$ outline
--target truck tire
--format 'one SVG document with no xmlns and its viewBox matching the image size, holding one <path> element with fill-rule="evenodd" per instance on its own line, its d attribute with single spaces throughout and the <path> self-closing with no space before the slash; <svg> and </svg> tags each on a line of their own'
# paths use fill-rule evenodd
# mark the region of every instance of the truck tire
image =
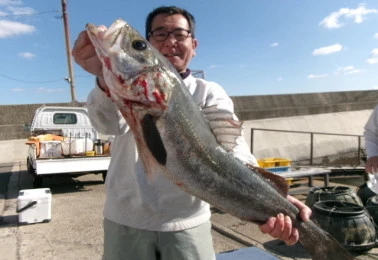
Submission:
<svg viewBox="0 0 378 260">
<path fill-rule="evenodd" d="M 27 163 L 26 161 L 27 167 L 27 171 L 34 176 L 35 174 L 35 170 L 32 165 L 30 157 L 28 155 L 27 159 Z"/>
<path fill-rule="evenodd" d="M 30 157 L 28 155 L 27 160 L 27 170 L 33 177 L 33 188 L 38 188 L 42 187 L 43 182 L 43 178 L 42 176 L 38 176 L 35 170 L 32 165 Z"/>
</svg>

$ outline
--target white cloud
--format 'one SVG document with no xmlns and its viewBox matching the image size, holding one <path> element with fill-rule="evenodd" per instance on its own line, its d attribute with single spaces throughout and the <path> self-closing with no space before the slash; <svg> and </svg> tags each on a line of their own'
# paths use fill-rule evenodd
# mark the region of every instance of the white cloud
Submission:
<svg viewBox="0 0 378 260">
<path fill-rule="evenodd" d="M 378 10 L 376 9 L 367 9 L 364 4 L 360 4 L 356 9 L 344 8 L 339 9 L 337 12 L 333 12 L 328 16 L 323 19 L 319 24 L 319 25 L 329 29 L 332 29 L 339 28 L 345 25 L 346 24 L 341 23 L 339 19 L 345 18 L 345 20 L 350 19 L 352 19 L 354 23 L 360 24 L 361 23 L 365 20 L 366 15 L 371 14 L 377 14 Z"/>
<path fill-rule="evenodd" d="M 28 15 L 34 13 L 35 13 L 34 9 L 29 7 L 8 7 L 7 9 L 14 15 Z"/>
<path fill-rule="evenodd" d="M 0 6 L 3 5 L 7 5 L 5 6 L 12 5 L 21 5 L 22 3 L 22 1 L 20 0 L 0 0 Z"/>
<path fill-rule="evenodd" d="M 280 77 L 278 78 L 277 79 L 278 83 L 279 82 L 283 81 L 283 79 L 284 78 Z"/>
<path fill-rule="evenodd" d="M 271 44 L 270 47 L 276 47 L 280 44 L 277 42 L 275 42 Z"/>
<path fill-rule="evenodd" d="M 39 93 L 51 93 L 64 92 L 65 90 L 66 89 L 58 88 L 49 88 L 41 87 L 37 89 L 36 92 Z"/>
<path fill-rule="evenodd" d="M 220 67 L 220 65 L 210 65 L 209 68 L 212 68 L 210 69 Z"/>
<path fill-rule="evenodd" d="M 377 90 L 378 90 L 378 85 L 376 85 L 371 88 Z"/>
<path fill-rule="evenodd" d="M 341 67 L 336 70 L 335 74 L 349 75 L 361 73 L 365 72 L 364 70 L 360 70 L 353 67 L 355 66 L 347 66 L 345 67 Z"/>
<path fill-rule="evenodd" d="M 35 57 L 37 56 L 33 53 L 27 52 L 21 52 L 23 53 L 19 53 L 18 56 L 23 57 L 21 58 L 29 59 L 29 60 L 34 58 Z"/>
<path fill-rule="evenodd" d="M 14 16 L 21 15 L 27 15 L 35 13 L 35 11 L 33 8 L 29 7 L 24 7 L 22 1 L 14 0 L 0 0 L 0 6 L 5 6 L 3 7 L 7 10 L 1 10 L 0 12 L 0 16 L 6 16 L 10 15 Z"/>
<path fill-rule="evenodd" d="M 328 74 L 310 74 L 309 76 L 308 74 L 308 79 L 312 79 L 323 78 L 328 76 Z"/>
<path fill-rule="evenodd" d="M 334 44 L 334 45 L 323 47 L 316 49 L 314 49 L 312 53 L 314 56 L 321 55 L 326 55 L 334 53 L 339 52 L 343 49 L 343 46 L 339 44 Z"/>
<path fill-rule="evenodd" d="M 371 57 L 365 61 L 368 63 L 371 64 L 377 64 L 378 62 L 378 48 L 376 48 L 371 51 Z"/>
<path fill-rule="evenodd" d="M 374 36 L 375 39 L 378 39 L 378 33 L 375 33 Z"/>
<path fill-rule="evenodd" d="M 11 91 L 14 92 L 22 92 L 26 90 L 22 88 L 21 88 L 12 88 Z"/>
<path fill-rule="evenodd" d="M 9 91 L 16 92 L 23 92 L 26 90 L 23 88 L 13 88 Z"/>
<path fill-rule="evenodd" d="M 0 39 L 3 38 L 7 38 L 23 34 L 28 34 L 32 33 L 37 29 L 33 26 L 17 22 L 6 20 L 0 20 Z"/>
</svg>

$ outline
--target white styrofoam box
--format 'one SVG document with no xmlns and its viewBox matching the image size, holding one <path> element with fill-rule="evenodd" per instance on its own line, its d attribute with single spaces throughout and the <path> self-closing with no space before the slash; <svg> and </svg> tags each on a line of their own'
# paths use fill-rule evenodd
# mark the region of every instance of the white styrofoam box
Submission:
<svg viewBox="0 0 378 260">
<path fill-rule="evenodd" d="M 61 141 L 40 141 L 40 158 L 49 158 L 60 157 L 62 154 L 62 145 Z"/>
<path fill-rule="evenodd" d="M 84 153 L 88 151 L 92 151 L 93 149 L 93 142 L 91 139 L 87 138 L 77 138 L 73 139 L 70 139 L 72 140 L 67 139 L 63 141 L 62 146 L 63 153 L 64 155 L 77 154 Z"/>
<path fill-rule="evenodd" d="M 41 188 L 39 189 L 27 189 L 19 191 L 19 195 L 17 201 L 17 213 L 19 213 L 19 224 L 27 224 L 43 222 L 49 222 L 51 219 L 51 203 L 52 199 L 51 192 L 49 188 Z"/>
</svg>

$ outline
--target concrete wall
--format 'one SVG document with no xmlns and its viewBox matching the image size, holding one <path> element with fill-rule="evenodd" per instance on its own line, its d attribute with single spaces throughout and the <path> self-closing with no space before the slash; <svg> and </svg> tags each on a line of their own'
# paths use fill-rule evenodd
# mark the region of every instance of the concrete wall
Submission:
<svg viewBox="0 0 378 260">
<path fill-rule="evenodd" d="M 254 155 L 258 158 L 276 157 L 283 158 L 289 158 L 295 161 L 308 160 L 310 157 L 311 137 L 309 133 L 291 133 L 260 130 L 254 130 L 252 145 L 251 143 L 251 129 L 268 129 L 307 132 L 315 133 L 313 140 L 313 157 L 324 159 L 324 157 L 337 154 L 346 157 L 346 154 L 351 154 L 348 156 L 354 157 L 357 155 L 359 143 L 364 147 L 363 128 L 372 111 L 370 108 L 366 110 L 353 111 L 301 116 L 252 120 L 244 121 L 244 127 L 245 139 L 250 146 L 253 145 L 252 149 Z M 336 157 L 327 159 L 331 160 L 341 160 Z M 357 160 L 352 163 L 357 165 Z"/>
<path fill-rule="evenodd" d="M 378 103 L 378 90 L 373 90 L 371 91 L 331 92 L 296 94 L 272 95 L 248 96 L 233 97 L 236 113 L 241 120 L 247 120 L 262 119 L 282 117 L 291 117 L 308 115 L 334 113 L 349 111 L 356 111 L 374 108 Z"/>
<path fill-rule="evenodd" d="M 359 135 L 363 135 L 363 128 L 372 110 L 378 103 L 378 91 L 353 91 L 351 92 L 335 92 L 304 94 L 270 95 L 262 96 L 248 96 L 232 97 L 235 105 L 235 111 L 239 118 L 244 121 L 246 143 L 251 144 L 251 128 L 260 128 L 301 131 Z M 24 142 L 28 135 L 23 129 L 23 124 L 30 124 L 36 109 L 44 104 L 32 104 L 30 105 L 20 105 L 0 106 L 0 155 L 0 163 L 16 161 L 25 162 L 27 147 Z M 253 152 L 258 158 L 275 157 L 289 158 L 293 160 L 302 160 L 310 157 L 309 135 L 281 133 L 265 131 L 255 131 L 254 138 Z M 357 137 L 341 137 L 316 135 L 314 139 L 314 156 L 319 157 L 351 151 L 357 151 Z M 69 102 L 61 104 L 47 104 L 52 105 L 73 106 Z M 85 103 L 73 105 L 85 106 Z"/>
<path fill-rule="evenodd" d="M 28 150 L 29 146 L 25 144 L 26 139 L 19 139 L 15 140 L 10 140 L 0 141 L 0 168 L 4 165 L 6 165 L 16 163 L 26 164 L 26 159 L 28 155 Z"/>
</svg>

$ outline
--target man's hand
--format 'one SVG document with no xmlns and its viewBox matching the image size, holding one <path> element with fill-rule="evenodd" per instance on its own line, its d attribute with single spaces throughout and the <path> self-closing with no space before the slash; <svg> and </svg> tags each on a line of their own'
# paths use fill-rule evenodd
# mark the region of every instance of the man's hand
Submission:
<svg viewBox="0 0 378 260">
<path fill-rule="evenodd" d="M 374 157 L 370 157 L 367 161 L 365 165 L 365 169 L 367 173 L 376 174 L 378 174 L 378 156 L 372 156 Z"/>
<path fill-rule="evenodd" d="M 270 234 L 272 237 L 277 238 L 284 241 L 288 245 L 294 245 L 299 239 L 299 234 L 297 229 L 292 226 L 291 218 L 280 213 L 276 217 L 272 217 L 268 219 L 266 223 L 259 226 L 261 232 Z M 300 215 L 303 221 L 307 222 L 310 218 L 312 212 L 310 208 L 303 203 L 292 196 L 288 195 L 287 199 L 295 205 L 300 211 Z"/>
<path fill-rule="evenodd" d="M 79 35 L 75 42 L 74 47 L 72 51 L 72 55 L 76 63 L 88 72 L 98 77 L 99 82 L 101 87 L 104 91 L 108 90 L 104 80 L 102 70 L 102 64 L 97 55 L 94 47 L 87 33 L 84 29 Z"/>
</svg>

